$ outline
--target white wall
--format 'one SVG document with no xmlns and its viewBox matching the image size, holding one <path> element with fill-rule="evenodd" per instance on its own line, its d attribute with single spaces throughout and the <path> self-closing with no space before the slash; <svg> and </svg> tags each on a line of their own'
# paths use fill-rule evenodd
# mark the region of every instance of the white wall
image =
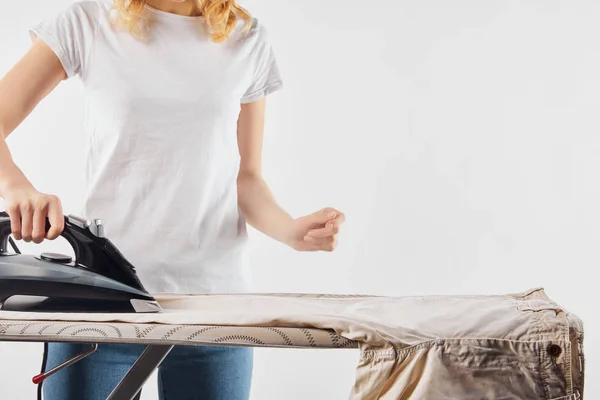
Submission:
<svg viewBox="0 0 600 400">
<path fill-rule="evenodd" d="M 600 398 L 600 384 L 593 378 L 600 374 L 600 333 L 598 287 L 600 200 L 600 120 L 598 116 L 600 85 L 600 3 L 593 0 L 400 0 L 369 2 L 354 0 L 254 0 L 243 3 L 270 28 L 287 88 L 269 100 L 265 162 L 266 176 L 281 203 L 297 216 L 331 204 L 345 211 L 349 219 L 338 250 L 332 254 L 297 254 L 253 232 L 252 259 L 258 291 L 358 292 L 393 295 L 459 293 L 505 293 L 544 285 L 550 296 L 585 320 L 587 333 L 585 346 L 588 359 L 587 398 Z M 79 83 L 66 82 L 42 104 L 9 141 L 16 160 L 38 187 L 61 195 L 66 211 L 80 201 L 80 154 L 82 113 Z M 353 351 L 264 350 L 257 353 L 253 399 L 335 399 L 346 398 L 357 358 Z M 29 45 L 26 27 L 71 1 L 3 1 L 0 24 L 0 72 L 5 73 Z M 29 379 L 39 368 L 39 345 L 0 344 L 0 356 L 11 361 L 0 363 L 0 381 L 8 399 L 33 399 L 34 388 Z M 146 389 L 144 400 L 157 399 Z"/>
</svg>

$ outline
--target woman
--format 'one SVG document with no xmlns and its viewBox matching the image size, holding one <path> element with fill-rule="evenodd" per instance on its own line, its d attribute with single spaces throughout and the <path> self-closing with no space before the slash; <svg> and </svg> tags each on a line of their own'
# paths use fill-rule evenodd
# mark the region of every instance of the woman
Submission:
<svg viewBox="0 0 600 400">
<path fill-rule="evenodd" d="M 81 214 L 89 218 L 101 218 L 106 226 L 106 234 L 136 267 L 141 280 L 150 292 L 201 293 L 244 292 L 249 288 L 245 251 L 246 222 L 267 235 L 297 250 L 332 251 L 344 215 L 331 207 L 294 220 L 276 203 L 261 175 L 261 155 L 266 96 L 282 87 L 279 71 L 265 29 L 233 0 L 84 0 L 75 3 L 52 18 L 31 29 L 33 44 L 29 52 L 0 82 L 0 136 L 5 139 L 61 80 L 77 76 L 84 83 L 86 98 L 86 197 Z M 252 364 L 252 350 L 241 348 L 175 347 L 158 372 L 160 399 L 240 400 L 249 398 Z M 63 230 L 62 207 L 58 197 L 38 192 L 14 163 L 4 140 L 0 142 L 0 195 L 4 199 L 15 239 L 38 243 L 45 239 L 55 239 Z M 104 400 L 142 351 L 138 345 L 103 345 L 95 354 L 47 379 L 43 386 L 45 400 Z M 46 364 L 49 369 L 82 350 L 77 344 L 50 344 Z M 45 233 L 45 217 L 49 218 L 51 229 Z"/>
</svg>

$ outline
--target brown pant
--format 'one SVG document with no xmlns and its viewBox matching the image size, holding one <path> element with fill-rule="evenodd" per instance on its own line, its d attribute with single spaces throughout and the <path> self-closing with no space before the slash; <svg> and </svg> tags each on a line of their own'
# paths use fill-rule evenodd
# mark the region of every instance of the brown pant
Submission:
<svg viewBox="0 0 600 400">
<path fill-rule="evenodd" d="M 371 349 L 366 343 L 351 399 L 413 400 L 500 400 L 570 400 L 581 399 L 583 395 L 584 356 L 582 350 L 583 333 L 581 320 L 553 303 L 541 289 L 520 294 L 503 296 L 474 296 L 426 297 L 400 300 L 398 324 L 402 324 L 401 329 L 394 330 L 397 335 L 385 349 Z"/>
<path fill-rule="evenodd" d="M 359 343 L 361 355 L 350 400 L 582 400 L 584 379 L 583 330 L 581 321 L 548 298 L 542 289 L 534 289 L 523 293 L 493 296 L 449 296 L 393 297 L 272 294 L 218 295 L 156 295 L 165 311 L 158 314 L 48 314 L 0 312 L 0 319 L 80 321 L 112 321 L 188 325 L 221 325 L 243 327 L 275 327 L 332 329 L 342 336 Z"/>
</svg>

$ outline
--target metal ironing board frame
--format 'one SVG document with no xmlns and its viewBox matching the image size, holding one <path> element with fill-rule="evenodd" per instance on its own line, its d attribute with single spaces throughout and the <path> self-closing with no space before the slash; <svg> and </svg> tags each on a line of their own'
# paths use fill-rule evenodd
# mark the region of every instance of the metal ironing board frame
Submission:
<svg viewBox="0 0 600 400">
<path fill-rule="evenodd" d="M 148 345 L 141 355 L 109 396 L 106 400 L 132 400 L 140 391 L 150 376 L 155 371 L 172 349 L 174 345 Z"/>
</svg>

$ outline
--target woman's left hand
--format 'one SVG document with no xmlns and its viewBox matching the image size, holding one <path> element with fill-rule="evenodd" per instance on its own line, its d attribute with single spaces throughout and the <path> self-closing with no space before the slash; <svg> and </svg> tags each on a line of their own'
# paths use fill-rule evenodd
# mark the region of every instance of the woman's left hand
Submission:
<svg viewBox="0 0 600 400">
<path fill-rule="evenodd" d="M 345 222 L 345 217 L 343 213 L 333 208 L 326 208 L 313 213 L 296 219 L 292 225 L 289 244 L 293 248 L 299 251 L 333 251 L 337 245 L 337 240 L 341 225 Z"/>
</svg>

